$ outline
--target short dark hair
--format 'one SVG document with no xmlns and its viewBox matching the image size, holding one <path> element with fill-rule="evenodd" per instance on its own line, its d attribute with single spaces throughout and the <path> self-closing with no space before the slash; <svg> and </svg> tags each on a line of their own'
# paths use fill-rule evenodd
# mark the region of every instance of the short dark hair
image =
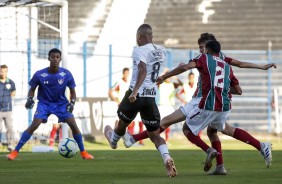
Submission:
<svg viewBox="0 0 282 184">
<path fill-rule="evenodd" d="M 143 34 L 147 33 L 148 34 L 152 34 L 152 27 L 148 24 L 144 24 L 140 25 L 137 31 L 138 34 Z"/>
<path fill-rule="evenodd" d="M 6 69 L 4 68 L 8 68 L 8 66 L 4 64 L 0 66 L 2 67 L 0 68 Z"/>
<path fill-rule="evenodd" d="M 125 71 L 129 71 L 129 68 L 125 67 L 125 69 L 124 67 L 122 73 L 124 74 Z"/>
<path fill-rule="evenodd" d="M 199 45 L 208 41 L 214 40 L 215 42 L 216 40 L 216 39 L 214 35 L 210 33 L 202 33 L 200 36 L 199 40 L 198 38 L 198 43 Z"/>
<path fill-rule="evenodd" d="M 195 73 L 191 72 L 187 75 L 190 77 L 191 75 L 195 75 L 193 74 Z"/>
<path fill-rule="evenodd" d="M 221 50 L 221 46 L 219 42 L 215 40 L 211 41 L 208 41 L 205 46 L 207 50 L 208 49 L 209 49 L 215 53 L 219 53 Z"/>
<path fill-rule="evenodd" d="M 61 56 L 61 51 L 59 49 L 55 48 L 54 48 L 50 50 L 48 54 L 48 57 L 50 57 L 51 53 L 59 53 Z"/>
</svg>

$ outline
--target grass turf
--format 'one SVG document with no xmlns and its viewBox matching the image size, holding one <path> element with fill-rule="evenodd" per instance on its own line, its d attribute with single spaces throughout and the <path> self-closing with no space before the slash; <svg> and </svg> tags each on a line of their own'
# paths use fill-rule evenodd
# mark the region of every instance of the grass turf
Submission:
<svg viewBox="0 0 282 184">
<path fill-rule="evenodd" d="M 223 143 L 225 168 L 229 171 L 227 176 L 209 176 L 203 170 L 203 162 L 205 159 L 205 153 L 190 144 L 185 145 L 187 149 L 183 149 L 181 144 L 177 145 L 178 141 L 172 140 L 173 146 L 170 152 L 174 159 L 178 170 L 178 176 L 174 178 L 166 177 L 166 173 L 162 163 L 162 160 L 159 154 L 148 141 L 145 147 L 137 147 L 127 150 L 110 150 L 106 144 L 94 145 L 97 149 L 89 152 L 95 155 L 95 160 L 82 160 L 78 154 L 73 158 L 69 159 L 61 157 L 57 152 L 49 153 L 38 153 L 22 152 L 15 161 L 6 161 L 6 153 L 1 153 L 0 158 L 0 183 L 26 183 L 30 184 L 37 183 L 73 183 L 71 184 L 80 183 L 84 184 L 91 183 L 117 183 L 124 184 L 131 183 L 135 184 L 142 183 L 151 184 L 174 183 L 195 183 L 199 184 L 203 183 L 216 184 L 226 183 L 230 184 L 245 183 L 251 184 L 270 183 L 276 184 L 281 182 L 282 177 L 281 173 L 282 169 L 282 151 L 277 149 L 273 151 L 273 165 L 268 170 L 265 166 L 265 163 L 258 151 L 254 150 L 251 146 L 243 144 L 237 141 L 224 141 Z M 240 150 L 246 147 L 251 150 Z M 277 148 L 281 146 L 275 143 Z M 85 146 L 91 147 L 89 143 Z"/>
</svg>

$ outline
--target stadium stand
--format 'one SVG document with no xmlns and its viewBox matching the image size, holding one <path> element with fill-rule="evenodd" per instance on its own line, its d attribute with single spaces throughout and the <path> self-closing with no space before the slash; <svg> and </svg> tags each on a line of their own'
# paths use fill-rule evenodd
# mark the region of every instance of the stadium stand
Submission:
<svg viewBox="0 0 282 184">
<path fill-rule="evenodd" d="M 155 42 L 176 48 L 197 48 L 196 42 L 199 34 L 203 32 L 211 32 L 215 34 L 221 42 L 224 48 L 230 50 L 263 50 L 267 49 L 268 41 L 272 41 L 273 45 L 273 49 L 282 49 L 282 27 L 280 26 L 282 23 L 282 1 L 278 0 L 240 0 L 236 1 L 230 0 L 179 0 L 152 0 L 146 18 L 145 22 L 153 25 L 155 36 L 154 38 Z M 203 8 L 207 14 L 211 11 L 215 13 L 207 18 L 208 23 L 203 23 Z M 206 2 L 211 2 L 199 10 L 200 5 Z"/>
<path fill-rule="evenodd" d="M 99 37 L 100 34 L 103 28 L 112 4 L 113 0 L 86 0 L 82 1 L 68 0 L 69 4 L 69 26 L 70 50 L 75 51 L 77 49 L 81 49 L 83 41 L 93 42 L 95 43 Z M 93 46 L 89 48 L 93 51 Z"/>
<path fill-rule="evenodd" d="M 69 31 L 70 39 L 72 39 L 73 34 L 78 33 L 82 33 L 84 32 L 86 27 L 90 27 L 91 32 L 86 36 L 88 36 L 86 40 L 89 41 L 97 41 L 97 40 L 106 20 L 112 1 L 110 0 L 103 1 L 97 0 L 88 0 L 82 1 L 68 0 L 69 4 Z M 97 18 L 93 20 L 93 16 L 97 16 Z M 100 14 L 101 13 L 98 17 L 97 14 L 98 10 Z M 97 9 L 100 8 L 100 10 Z"/>
</svg>

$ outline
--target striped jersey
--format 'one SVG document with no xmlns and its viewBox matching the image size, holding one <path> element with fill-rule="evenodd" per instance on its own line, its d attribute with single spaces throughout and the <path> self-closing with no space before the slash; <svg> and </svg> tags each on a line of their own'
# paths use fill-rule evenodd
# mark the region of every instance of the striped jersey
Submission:
<svg viewBox="0 0 282 184">
<path fill-rule="evenodd" d="M 199 74 L 198 80 L 197 87 L 192 97 L 193 98 L 201 98 L 202 96 L 202 91 L 201 87 L 202 85 L 201 74 Z M 219 54 L 219 57 L 229 64 L 231 63 L 232 59 L 233 58 L 225 57 L 225 56 L 221 51 Z M 195 58 L 193 59 L 198 59 L 203 55 L 201 54 L 199 55 Z M 192 61 L 194 60 L 189 60 Z"/>
<path fill-rule="evenodd" d="M 230 87 L 234 87 L 234 86 L 239 84 L 239 82 L 233 73 L 231 66 L 226 62 L 226 58 L 221 59 L 219 55 L 202 54 L 199 58 L 192 60 L 196 62 L 197 68 L 201 76 L 201 88 L 202 98 L 199 104 L 199 108 L 207 110 L 216 111 L 227 111 L 231 109 L 231 98 Z"/>
</svg>

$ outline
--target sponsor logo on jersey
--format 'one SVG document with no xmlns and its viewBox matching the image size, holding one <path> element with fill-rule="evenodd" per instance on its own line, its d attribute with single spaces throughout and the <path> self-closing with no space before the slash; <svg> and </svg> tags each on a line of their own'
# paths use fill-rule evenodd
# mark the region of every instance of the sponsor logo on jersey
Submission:
<svg viewBox="0 0 282 184">
<path fill-rule="evenodd" d="M 59 75 L 63 77 L 67 74 L 64 72 L 60 72 Z"/>
<path fill-rule="evenodd" d="M 143 88 L 143 92 L 139 95 L 142 96 L 155 96 L 156 95 L 156 91 L 154 87 L 152 88 Z"/>
<path fill-rule="evenodd" d="M 42 73 L 41 76 L 44 77 L 48 76 L 48 74 L 46 73 Z"/>
</svg>

